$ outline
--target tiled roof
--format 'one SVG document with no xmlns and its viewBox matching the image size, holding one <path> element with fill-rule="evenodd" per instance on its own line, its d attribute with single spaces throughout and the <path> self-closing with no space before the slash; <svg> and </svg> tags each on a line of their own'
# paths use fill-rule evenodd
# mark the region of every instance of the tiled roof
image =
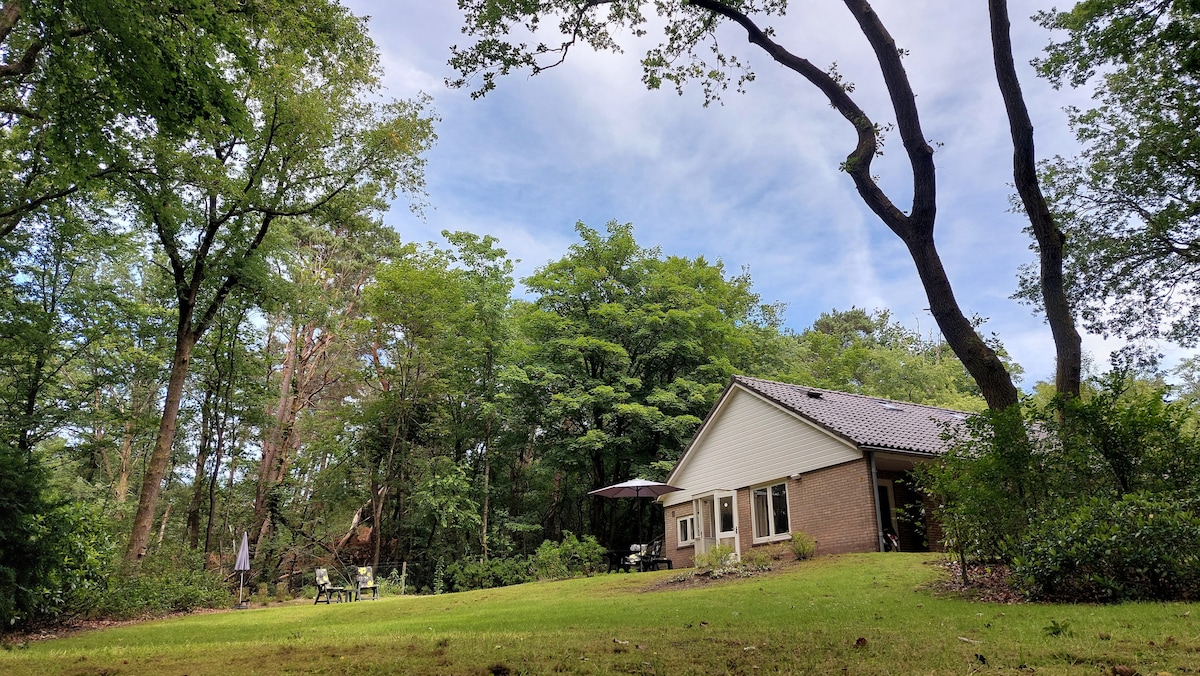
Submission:
<svg viewBox="0 0 1200 676">
<path fill-rule="evenodd" d="M 734 383 L 760 395 L 861 447 L 865 447 L 935 455 L 943 452 L 945 444 L 941 437 L 946 423 L 957 424 L 966 419 L 967 413 L 953 410 L 746 377 L 734 376 Z"/>
</svg>

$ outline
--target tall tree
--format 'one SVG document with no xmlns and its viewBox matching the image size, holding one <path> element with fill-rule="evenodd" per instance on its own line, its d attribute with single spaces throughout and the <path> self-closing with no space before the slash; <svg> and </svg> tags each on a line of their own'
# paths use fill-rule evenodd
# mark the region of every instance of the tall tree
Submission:
<svg viewBox="0 0 1200 676">
<path fill-rule="evenodd" d="M 1044 26 L 1065 32 L 1065 39 L 1050 46 L 1038 69 L 1056 85 L 1093 86 L 1097 105 L 1089 110 L 1070 109 L 1070 122 L 1085 150 L 1075 159 L 1058 158 L 1042 168 L 1054 206 L 1069 235 L 1068 273 L 1072 280 L 1073 300 L 1087 326 L 1096 332 L 1138 339 L 1165 338 L 1189 346 L 1200 341 L 1200 215 L 1200 6 L 1189 0 L 1116 0 L 1109 2 L 1079 2 L 1071 10 L 1046 12 L 1038 16 Z M 1022 282 L 1022 296 L 1037 301 L 1032 280 Z"/>
<path fill-rule="evenodd" d="M 924 287 L 932 313 L 947 342 L 975 380 L 991 408 L 1004 409 L 1017 402 L 1017 391 L 1001 359 L 984 341 L 959 306 L 934 241 L 937 189 L 933 153 L 921 126 L 915 95 L 901 60 L 903 54 L 869 1 L 845 0 L 845 4 L 867 40 L 881 70 L 912 177 L 913 199 L 907 209 L 893 201 L 872 173 L 872 162 L 881 150 L 883 129 L 857 104 L 850 87 L 836 71 L 824 71 L 777 42 L 775 30 L 762 27 L 755 17 L 784 14 L 788 7 L 786 0 L 750 0 L 744 1 L 692 0 L 652 3 L 664 31 L 664 41 L 643 58 L 644 80 L 653 89 L 668 81 L 678 87 L 691 80 L 700 80 L 707 99 L 715 97 L 735 79 L 739 87 L 753 77 L 742 60 L 721 50 L 716 39 L 717 27 L 729 21 L 746 32 L 749 42 L 817 88 L 856 132 L 856 145 L 841 166 L 852 179 L 863 202 L 905 243 Z M 600 50 L 619 50 L 618 31 L 628 28 L 636 35 L 646 32 L 648 2 L 618 2 L 606 0 L 560 0 L 531 4 L 514 0 L 463 0 L 459 4 L 467 16 L 464 31 L 479 40 L 465 49 L 455 48 L 450 62 L 463 76 L 450 84 L 464 87 L 477 75 L 483 82 L 472 94 L 479 97 L 495 87 L 496 75 L 527 67 L 536 73 L 561 64 L 574 45 L 584 44 Z M 991 3 L 997 70 L 1010 116 L 1017 153 L 1014 166 L 1022 196 L 1028 199 L 1043 257 L 1054 338 L 1061 342 L 1059 370 L 1065 391 L 1077 390 L 1079 354 L 1072 316 L 1056 286 L 1057 247 L 1062 245 L 1045 209 L 1039 207 L 1031 183 L 1032 133 L 1012 68 L 1006 8 L 1003 2 Z M 544 25 L 557 25 L 562 41 L 515 42 L 512 33 L 535 33 Z"/>
<path fill-rule="evenodd" d="M 451 273 L 445 252 L 409 246 L 408 254 L 378 270 L 376 282 L 364 294 L 372 339 L 370 371 L 375 392 L 363 405 L 359 457 L 365 470 L 372 539 L 371 561 L 377 563 L 382 552 L 387 516 L 387 538 L 403 547 L 416 535 L 414 494 L 428 471 L 447 467 L 439 458 L 447 454 L 447 403 L 454 395 L 451 382 L 455 370 L 472 366 L 455 361 L 455 348 L 464 311 L 462 283 Z M 435 534 L 425 528 L 430 543 Z"/>
<path fill-rule="evenodd" d="M 455 390 L 460 393 L 456 406 L 451 406 L 451 414 L 457 419 L 461 446 L 470 446 L 477 457 L 477 471 L 482 484 L 478 491 L 481 497 L 479 546 L 482 559 L 488 559 L 493 465 L 492 448 L 501 427 L 499 378 L 502 367 L 503 349 L 511 336 L 511 325 L 508 314 L 514 282 L 512 275 L 514 264 L 492 236 L 479 236 L 472 233 L 443 231 L 443 235 L 454 248 L 450 258 L 461 267 L 456 272 L 463 286 L 465 305 L 458 346 L 459 358 L 465 366 L 457 371 L 459 383 Z"/>
<path fill-rule="evenodd" d="M 576 227 L 580 239 L 562 259 L 550 263 L 522 281 L 536 297 L 529 312 L 518 320 L 533 349 L 507 379 L 529 382 L 522 395 L 534 398 L 530 408 L 537 412 L 536 442 L 542 463 L 557 475 L 542 517 L 553 535 L 562 528 L 597 533 L 608 541 L 634 534 L 615 532 L 614 502 L 586 498 L 586 491 L 635 476 L 662 472 L 661 468 L 672 464 L 748 350 L 749 334 L 742 327 L 761 323 L 765 317 L 747 274 L 726 277 L 723 266 L 698 258 L 663 257 L 659 250 L 638 247 L 630 224 L 608 223 L 605 235 L 579 222 Z"/>
<path fill-rule="evenodd" d="M 267 507 L 272 494 L 284 480 L 316 421 L 306 426 L 306 417 L 332 414 L 343 399 L 361 396 L 360 379 L 356 377 L 362 352 L 362 294 L 381 265 L 403 253 L 396 232 L 362 213 L 354 200 L 337 200 L 308 217 L 290 220 L 280 232 L 284 240 L 272 256 L 280 278 L 277 303 L 268 316 L 269 335 L 266 351 L 276 363 L 271 366 L 271 385 L 278 394 L 267 410 L 271 422 L 263 427 L 262 449 L 255 498 L 254 543 L 268 537 L 274 527 Z"/>
<path fill-rule="evenodd" d="M 177 314 L 174 352 L 157 440 L 147 466 L 125 559 L 134 564 L 145 552 L 173 441 L 182 394 L 194 346 L 212 324 L 225 301 L 239 288 L 254 286 L 264 273 L 260 248 L 277 220 L 309 214 L 334 200 L 358 195 L 363 210 L 375 208 L 378 193 L 420 188 L 421 152 L 431 139 L 430 120 L 421 117 L 420 103 L 374 104 L 366 100 L 376 85 L 377 56 L 361 21 L 334 3 L 280 2 L 262 24 L 247 23 L 240 28 L 251 34 L 258 49 L 254 68 L 232 69 L 228 77 L 253 114 L 245 122 L 234 120 L 197 124 L 185 142 L 147 127 L 131 152 L 131 163 L 141 168 L 122 177 L 118 184 L 137 220 L 155 232 L 172 274 Z"/>
<path fill-rule="evenodd" d="M 0 11 L 0 154 L 0 241 L 9 236 L 24 220 L 42 206 L 77 193 L 117 170 L 120 160 L 117 150 L 130 123 L 152 123 L 164 133 L 176 133 L 200 120 L 239 119 L 246 115 L 240 98 L 224 75 L 228 63 L 250 57 L 250 35 L 241 29 L 244 21 L 260 12 L 269 13 L 266 2 L 252 5 L 228 2 L 198 3 L 185 0 L 7 0 Z"/>
<path fill-rule="evenodd" d="M 1013 145 L 1014 182 L 1036 243 L 1039 256 L 1037 281 L 1042 307 L 1052 334 L 1056 352 L 1056 370 L 1055 385 L 1060 396 L 1079 397 L 1082 374 L 1082 350 L 1081 339 L 1075 326 L 1075 314 L 1068 298 L 1064 273 L 1064 247 L 1066 238 L 1049 208 L 1038 178 L 1033 128 L 1015 68 L 1006 0 L 989 0 L 990 27 L 996 76 L 1007 113 Z"/>
</svg>

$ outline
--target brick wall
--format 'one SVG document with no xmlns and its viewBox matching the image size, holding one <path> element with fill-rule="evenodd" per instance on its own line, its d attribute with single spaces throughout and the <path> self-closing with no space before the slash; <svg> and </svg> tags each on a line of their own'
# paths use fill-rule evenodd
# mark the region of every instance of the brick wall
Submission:
<svg viewBox="0 0 1200 676">
<path fill-rule="evenodd" d="M 692 503 L 686 502 L 665 509 L 665 528 L 664 551 L 666 558 L 670 559 L 674 568 L 686 568 L 692 566 L 695 554 L 694 545 L 685 545 L 681 548 L 678 541 L 678 519 L 693 514 Z"/>
<path fill-rule="evenodd" d="M 793 529 L 807 533 L 816 541 L 818 555 L 852 552 L 869 552 L 878 550 L 877 523 L 875 513 L 874 489 L 871 479 L 869 463 L 864 459 L 845 463 L 804 474 L 798 479 L 789 479 L 789 515 Z"/>
<path fill-rule="evenodd" d="M 869 463 L 864 459 L 845 463 L 804 474 L 798 479 L 787 479 L 791 528 L 805 532 L 816 541 L 818 555 L 852 552 L 870 552 L 878 550 L 878 542 L 874 490 L 871 480 Z M 684 503 L 665 509 L 665 553 L 676 568 L 692 567 L 696 551 L 692 545 L 679 546 L 677 519 L 692 514 L 692 503 Z M 753 527 L 749 487 L 737 490 L 738 535 L 741 552 L 748 551 L 753 545 Z"/>
</svg>

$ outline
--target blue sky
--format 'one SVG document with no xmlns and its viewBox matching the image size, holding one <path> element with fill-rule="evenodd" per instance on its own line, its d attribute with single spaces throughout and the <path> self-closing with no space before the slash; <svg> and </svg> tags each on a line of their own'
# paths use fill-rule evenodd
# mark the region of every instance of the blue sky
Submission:
<svg viewBox="0 0 1200 676">
<path fill-rule="evenodd" d="M 524 73 L 501 78 L 497 90 L 480 100 L 444 86 L 450 45 L 468 43 L 455 2 L 349 0 L 346 4 L 358 14 L 371 16 L 370 30 L 381 52 L 387 94 L 401 99 L 428 93 L 439 117 L 437 146 L 427 155 L 428 208 L 418 217 L 399 204 L 385 219 L 409 241 L 439 240 L 443 228 L 492 235 L 518 260 L 518 277 L 562 256 L 573 241 L 576 221 L 601 229 L 607 221 L 633 222 L 641 246 L 660 246 L 665 254 L 721 260 L 732 275 L 747 266 L 763 301 L 787 303 L 786 324 L 800 330 L 830 308 L 889 308 L 900 322 L 927 333 L 936 327 L 905 247 L 861 203 L 848 177 L 836 169 L 854 145 L 852 130 L 809 84 L 765 58 L 731 25 L 718 34 L 726 48 L 749 60 L 758 77 L 745 94 L 727 93 L 722 104 L 705 108 L 699 88 L 678 97 L 673 90 L 646 91 L 638 59 L 656 40 L 626 40 L 624 55 L 574 50 L 563 65 L 533 78 Z M 990 318 L 983 330 L 996 333 L 1026 371 L 1025 386 L 1053 375 L 1053 345 L 1042 319 L 1011 299 L 1019 265 L 1033 261 L 1022 217 L 1010 212 L 1011 144 L 992 68 L 985 4 L 946 0 L 877 1 L 876 8 L 900 47 L 910 50 L 904 62 L 917 94 L 925 133 L 937 144 L 939 210 L 936 241 L 964 311 Z M 780 43 L 821 67 L 831 64 L 856 85 L 855 97 L 878 124 L 894 119 L 868 48 L 841 1 L 793 2 L 788 17 L 771 19 Z M 1050 37 L 1028 19 L 1041 3 L 1017 0 L 1010 3 L 1017 62 L 1036 131 L 1039 158 L 1075 152 L 1062 107 L 1088 103 L 1084 92 L 1055 91 L 1026 66 Z M 896 137 L 874 169 L 897 204 L 908 204 L 911 179 Z M 1088 335 L 1084 346 L 1101 366 L 1115 345 Z"/>
</svg>

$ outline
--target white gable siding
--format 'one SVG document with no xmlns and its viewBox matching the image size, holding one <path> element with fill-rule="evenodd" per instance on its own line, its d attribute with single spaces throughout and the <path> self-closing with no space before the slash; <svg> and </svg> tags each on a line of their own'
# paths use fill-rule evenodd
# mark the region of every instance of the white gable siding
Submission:
<svg viewBox="0 0 1200 676">
<path fill-rule="evenodd" d="M 719 489 L 737 489 L 862 458 L 861 452 L 849 444 L 832 436 L 770 402 L 735 386 L 728 393 L 721 407 L 703 430 L 703 434 L 689 451 L 685 463 L 670 477 L 671 484 L 682 489 L 664 496 L 664 505 L 672 505 L 691 500 L 694 494 Z"/>
</svg>

